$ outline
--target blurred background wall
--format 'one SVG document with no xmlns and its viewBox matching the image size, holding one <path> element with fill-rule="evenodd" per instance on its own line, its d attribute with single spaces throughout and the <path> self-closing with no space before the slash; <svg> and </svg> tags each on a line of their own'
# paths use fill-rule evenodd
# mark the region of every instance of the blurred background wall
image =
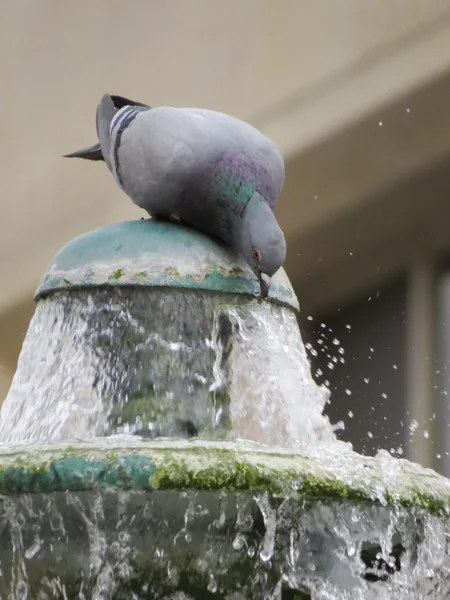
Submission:
<svg viewBox="0 0 450 600">
<path fill-rule="evenodd" d="M 310 352 L 316 379 L 332 388 L 332 402 L 327 411 L 333 421 L 345 420 L 346 428 L 340 437 L 352 441 L 356 449 L 370 454 L 382 447 L 450 474 L 450 370 L 450 5 L 448 0 L 294 0 L 148 0 L 77 2 L 54 0 L 3 0 L 0 4 L 0 109 L 0 168 L 2 187 L 0 227 L 0 400 L 6 395 L 33 308 L 32 294 L 52 255 L 73 237 L 98 226 L 143 215 L 119 190 L 103 165 L 61 159 L 62 154 L 95 142 L 95 108 L 103 92 L 117 93 L 155 105 L 197 106 L 225 111 L 250 121 L 277 142 L 287 158 L 287 179 L 277 214 L 288 241 L 287 271 L 301 300 L 301 327 Z"/>
</svg>

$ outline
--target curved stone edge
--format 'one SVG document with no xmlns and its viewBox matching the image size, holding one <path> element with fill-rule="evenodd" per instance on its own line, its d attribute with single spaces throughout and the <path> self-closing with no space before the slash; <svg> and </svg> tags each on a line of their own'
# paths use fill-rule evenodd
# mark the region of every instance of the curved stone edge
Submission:
<svg viewBox="0 0 450 600">
<path fill-rule="evenodd" d="M 362 501 L 422 509 L 434 514 L 450 514 L 450 481 L 434 472 L 402 459 L 393 458 L 386 452 L 381 452 L 374 458 L 361 456 L 353 452 L 344 443 L 323 444 L 314 448 L 313 452 L 250 446 L 240 447 L 228 442 L 141 441 L 134 439 L 112 443 L 112 437 L 90 442 L 76 442 L 24 445 L 0 445 L 0 494 L 10 495 L 103 489 L 107 488 L 129 490 L 267 491 L 274 496 L 324 498 L 345 501 Z"/>
<path fill-rule="evenodd" d="M 87 271 L 80 276 L 80 281 L 75 282 L 70 273 L 60 274 L 50 274 L 43 277 L 34 295 L 34 299 L 36 302 L 52 293 L 61 291 L 97 287 L 156 287 L 195 290 L 250 296 L 258 299 L 260 295 L 260 287 L 257 280 L 250 280 L 242 276 L 229 274 L 216 270 L 206 271 L 193 275 L 182 275 L 174 274 L 168 269 L 158 275 L 152 275 L 145 271 L 139 271 L 132 267 L 128 269 L 120 268 L 103 274 L 101 269 Z M 294 294 L 276 281 L 273 281 L 266 301 L 299 311 L 300 307 L 297 299 Z"/>
<path fill-rule="evenodd" d="M 40 281 L 34 296 L 35 301 L 54 292 L 80 288 L 105 286 L 112 287 L 137 286 L 183 288 L 260 297 L 259 281 L 243 259 L 222 244 L 206 235 L 183 224 L 147 219 L 122 222 L 92 230 L 70 241 L 57 252 Z M 288 306 L 298 311 L 299 303 L 285 271 L 281 268 L 274 276 L 267 301 Z"/>
</svg>

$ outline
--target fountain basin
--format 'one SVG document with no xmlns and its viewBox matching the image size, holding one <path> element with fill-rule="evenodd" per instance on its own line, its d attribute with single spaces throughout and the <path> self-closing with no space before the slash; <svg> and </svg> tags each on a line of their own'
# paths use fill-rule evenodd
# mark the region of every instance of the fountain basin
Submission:
<svg viewBox="0 0 450 600">
<path fill-rule="evenodd" d="M 450 482 L 434 472 L 382 452 L 374 458 L 360 456 L 342 442 L 325 443 L 291 450 L 243 443 L 171 440 L 145 441 L 128 435 L 91 440 L 0 446 L 0 597 L 63 598 L 162 598 L 309 599 L 446 599 L 450 593 L 450 557 L 446 542 L 450 532 Z"/>
</svg>

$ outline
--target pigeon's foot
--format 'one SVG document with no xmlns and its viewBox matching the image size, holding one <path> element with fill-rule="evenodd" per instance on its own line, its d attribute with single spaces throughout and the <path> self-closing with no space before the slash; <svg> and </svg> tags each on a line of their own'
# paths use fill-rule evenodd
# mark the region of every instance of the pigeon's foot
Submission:
<svg viewBox="0 0 450 600">
<path fill-rule="evenodd" d="M 151 218 L 155 220 L 168 221 L 177 222 L 182 223 L 183 221 L 178 215 L 170 213 L 169 214 L 161 213 L 155 213 L 151 215 Z"/>
<path fill-rule="evenodd" d="M 155 214 L 151 214 L 151 218 L 156 221 L 165 221 L 170 220 L 170 216 L 169 214 L 159 213 L 153 213 Z"/>
</svg>

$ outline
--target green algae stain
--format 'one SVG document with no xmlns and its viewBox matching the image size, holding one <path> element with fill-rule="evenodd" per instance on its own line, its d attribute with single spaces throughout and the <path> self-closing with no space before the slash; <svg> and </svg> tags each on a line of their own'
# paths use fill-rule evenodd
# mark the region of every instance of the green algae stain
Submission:
<svg viewBox="0 0 450 600">
<path fill-rule="evenodd" d="M 415 489 L 411 489 L 410 498 L 394 497 L 386 491 L 385 498 L 388 504 L 396 504 L 408 509 L 416 508 L 421 509 L 433 515 L 442 516 L 449 515 L 450 509 L 448 503 L 443 500 L 432 495 L 428 495 Z"/>
<path fill-rule="evenodd" d="M 304 475 L 288 470 L 269 470 L 262 465 L 258 466 L 236 460 L 225 461 L 221 464 L 201 469 L 197 471 L 190 469 L 184 460 L 178 461 L 173 460 L 165 462 L 157 467 L 149 482 L 155 489 L 176 490 L 192 489 L 206 491 L 230 490 L 235 491 L 266 491 L 275 496 L 302 496 L 351 500 L 369 500 L 365 494 L 335 481 L 312 476 Z"/>
<path fill-rule="evenodd" d="M 117 280 L 121 279 L 124 275 L 124 270 L 125 269 L 121 268 L 113 272 L 111 276 L 112 278 L 113 279 L 117 281 Z"/>
<path fill-rule="evenodd" d="M 168 490 L 185 490 L 192 489 L 200 491 L 266 491 L 273 496 L 313 498 L 340 501 L 350 501 L 380 504 L 380 500 L 372 498 L 369 493 L 351 487 L 333 479 L 286 470 L 267 469 L 264 465 L 256 466 L 244 462 L 233 460 L 195 471 L 183 461 L 168 460 L 158 466 L 149 481 L 153 488 Z M 392 498 L 386 491 L 384 498 L 388 505 L 400 505 L 408 509 L 418 508 L 436 515 L 448 514 L 449 510 L 444 500 L 412 491 L 411 498 Z"/>
</svg>

